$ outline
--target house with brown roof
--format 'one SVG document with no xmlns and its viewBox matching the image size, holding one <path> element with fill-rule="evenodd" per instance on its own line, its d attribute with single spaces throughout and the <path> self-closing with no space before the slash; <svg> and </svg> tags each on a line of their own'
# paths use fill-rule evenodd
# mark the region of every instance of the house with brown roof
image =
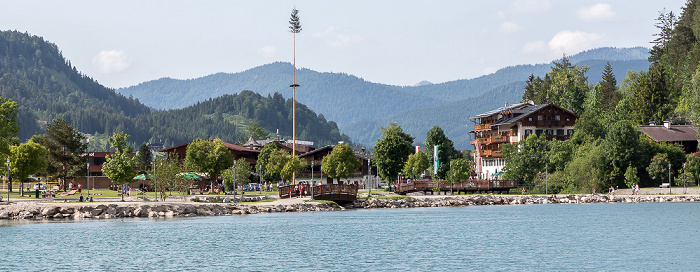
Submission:
<svg viewBox="0 0 700 272">
<path fill-rule="evenodd" d="M 502 144 L 514 144 L 533 134 L 546 136 L 548 140 L 554 139 L 561 140 L 568 139 L 574 132 L 574 125 L 579 116 L 569 110 L 560 107 L 554 104 L 544 104 L 536 105 L 530 102 L 504 106 L 469 118 L 474 124 L 473 134 L 475 138 L 470 142 L 474 147 L 473 155 L 477 174 L 482 178 L 490 178 L 498 176 L 505 165 L 506 160 L 502 157 L 501 148 Z"/>
<path fill-rule="evenodd" d="M 663 125 L 658 125 L 652 124 L 639 127 L 642 132 L 651 140 L 658 142 L 664 142 L 677 143 L 683 146 L 683 148 L 686 154 L 694 153 L 698 151 L 698 140 L 699 140 L 697 128 L 690 125 L 673 125 L 666 121 L 665 120 Z"/>
</svg>

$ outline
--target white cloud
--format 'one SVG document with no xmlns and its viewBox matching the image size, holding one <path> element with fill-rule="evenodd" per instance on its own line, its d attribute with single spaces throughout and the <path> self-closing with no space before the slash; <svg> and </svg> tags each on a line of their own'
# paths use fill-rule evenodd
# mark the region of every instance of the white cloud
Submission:
<svg viewBox="0 0 700 272">
<path fill-rule="evenodd" d="M 546 53 L 549 51 L 547 46 L 545 42 L 543 41 L 533 41 L 535 42 L 530 42 L 525 44 L 521 50 L 525 53 Z"/>
<path fill-rule="evenodd" d="M 276 48 L 273 46 L 265 46 L 257 50 L 263 57 L 269 58 L 274 56 L 276 52 Z"/>
<path fill-rule="evenodd" d="M 565 54 L 574 54 L 584 50 L 592 48 L 595 42 L 601 39 L 603 35 L 596 33 L 587 33 L 579 31 L 563 31 L 558 33 L 549 41 L 548 45 L 551 52 L 558 55 Z"/>
<path fill-rule="evenodd" d="M 617 17 L 616 13 L 612 9 L 611 5 L 603 3 L 599 3 L 590 7 L 586 7 L 578 9 L 577 14 L 579 19 L 586 21 L 607 21 L 616 19 Z"/>
<path fill-rule="evenodd" d="M 330 26 L 322 32 L 318 32 L 313 34 L 313 36 L 319 38 L 324 39 L 326 44 L 331 47 L 336 48 L 343 48 L 351 44 L 359 43 L 364 40 L 364 37 L 357 35 L 347 35 L 339 32 L 334 26 Z"/>
<path fill-rule="evenodd" d="M 508 21 L 501 23 L 499 30 L 502 32 L 509 33 L 516 32 L 521 29 L 520 28 L 516 23 Z"/>
<path fill-rule="evenodd" d="M 550 0 L 517 0 L 512 3 L 510 8 L 512 12 L 525 13 L 531 13 L 540 12 L 548 10 L 551 6 Z"/>
<path fill-rule="evenodd" d="M 92 62 L 93 66 L 97 68 L 100 73 L 107 74 L 120 72 L 125 70 L 130 67 L 131 59 L 123 50 L 103 50 L 93 57 Z"/>
</svg>

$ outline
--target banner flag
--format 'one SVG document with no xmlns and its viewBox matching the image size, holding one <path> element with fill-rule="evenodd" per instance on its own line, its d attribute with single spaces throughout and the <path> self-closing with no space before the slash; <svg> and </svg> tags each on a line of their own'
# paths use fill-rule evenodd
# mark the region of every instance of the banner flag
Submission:
<svg viewBox="0 0 700 272">
<path fill-rule="evenodd" d="M 439 150 L 439 146 L 435 145 L 437 146 L 434 146 L 434 174 L 437 175 L 439 167 L 439 160 L 438 156 Z"/>
</svg>

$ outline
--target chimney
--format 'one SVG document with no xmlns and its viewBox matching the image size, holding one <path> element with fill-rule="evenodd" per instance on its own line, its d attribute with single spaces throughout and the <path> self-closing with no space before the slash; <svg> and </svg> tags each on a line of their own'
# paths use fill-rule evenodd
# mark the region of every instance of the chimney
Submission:
<svg viewBox="0 0 700 272">
<path fill-rule="evenodd" d="M 670 129 L 671 127 L 670 121 L 664 121 L 663 124 L 664 122 L 664 126 L 666 129 Z"/>
</svg>

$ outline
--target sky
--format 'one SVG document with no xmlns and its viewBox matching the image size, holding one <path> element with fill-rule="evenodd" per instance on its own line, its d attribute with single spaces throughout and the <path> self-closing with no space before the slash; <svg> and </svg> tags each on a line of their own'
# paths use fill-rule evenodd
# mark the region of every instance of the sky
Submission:
<svg viewBox="0 0 700 272">
<path fill-rule="evenodd" d="M 548 63 L 563 56 L 599 47 L 649 47 L 657 30 L 654 25 L 660 11 L 665 10 L 679 14 L 686 0 L 555 1 L 551 0 L 474 1 L 468 0 L 378 1 L 374 0 L 292 1 L 252 0 L 248 1 L 216 0 L 183 1 L 177 0 L 64 0 L 24 1 L 4 1 L 0 14 L 0 30 L 16 30 L 39 36 L 57 45 L 65 57 L 81 72 L 112 88 L 126 87 L 161 78 L 192 79 L 220 72 L 235 73 L 273 62 L 293 62 L 295 35 L 289 32 L 289 18 L 293 7 L 298 9 L 303 30 L 296 37 L 296 66 L 322 72 L 341 72 L 357 76 L 372 82 L 403 86 L 411 86 L 424 80 L 434 83 L 473 78 L 494 72 L 503 67 L 524 64 Z"/>
</svg>

